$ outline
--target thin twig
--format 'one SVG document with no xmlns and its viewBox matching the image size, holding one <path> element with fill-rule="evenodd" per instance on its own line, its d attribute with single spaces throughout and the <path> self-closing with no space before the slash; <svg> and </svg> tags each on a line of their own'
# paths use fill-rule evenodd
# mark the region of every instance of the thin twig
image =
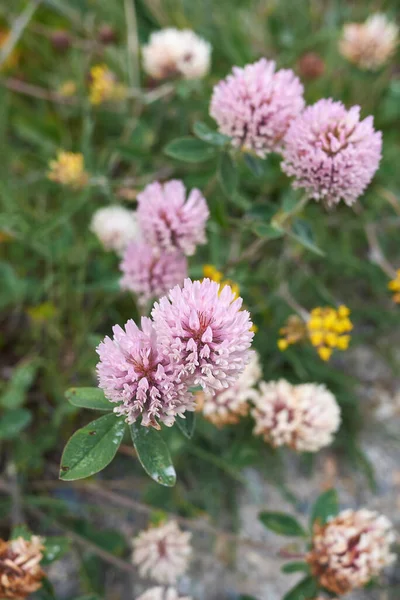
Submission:
<svg viewBox="0 0 400 600">
<path fill-rule="evenodd" d="M 12 528 L 22 524 L 24 520 L 22 506 L 22 502 L 20 489 L 18 481 L 18 474 L 15 462 L 11 460 L 8 464 L 6 469 L 6 473 L 8 478 L 10 495 L 12 499 L 11 510 L 11 518 Z"/>
<path fill-rule="evenodd" d="M 3 65 L 14 49 L 28 24 L 41 2 L 41 0 L 30 0 L 30 1 L 18 17 L 14 21 L 10 34 L 0 51 L 0 70 Z"/>
<path fill-rule="evenodd" d="M 280 286 L 276 294 L 281 297 L 305 322 L 308 321 L 310 314 L 300 305 L 299 305 L 290 292 L 288 284 L 284 281 Z"/>
<path fill-rule="evenodd" d="M 370 223 L 365 226 L 365 231 L 366 235 L 369 245 L 370 250 L 369 254 L 371 262 L 372 262 L 379 266 L 384 273 L 390 278 L 396 278 L 396 271 L 392 266 L 387 260 L 385 256 L 379 243 L 375 225 L 376 224 Z"/>
<path fill-rule="evenodd" d="M 400 215 L 400 202 L 396 195 L 391 191 L 385 188 L 379 186 L 378 191 L 383 198 L 390 204 L 397 214 L 398 215 Z"/>
</svg>

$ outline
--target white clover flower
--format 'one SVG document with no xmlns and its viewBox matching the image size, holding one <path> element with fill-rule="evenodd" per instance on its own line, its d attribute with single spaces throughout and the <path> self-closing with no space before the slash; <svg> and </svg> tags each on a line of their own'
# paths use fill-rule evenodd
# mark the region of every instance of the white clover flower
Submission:
<svg viewBox="0 0 400 600">
<path fill-rule="evenodd" d="M 235 384 L 214 394 L 200 392 L 197 394 L 198 410 L 201 410 L 205 418 L 218 427 L 228 424 L 234 424 L 238 422 L 241 416 L 245 416 L 249 410 L 249 402 L 257 397 L 258 394 L 254 387 L 258 382 L 262 375 L 258 354 L 254 351 L 249 362 Z"/>
<path fill-rule="evenodd" d="M 162 584 L 174 584 L 181 575 L 187 570 L 192 551 L 190 543 L 191 533 L 181 531 L 175 521 L 170 521 L 159 526 L 150 528 L 141 532 L 133 541 L 133 549 L 132 562 L 139 567 L 139 573 L 141 577 L 149 577 Z"/>
<path fill-rule="evenodd" d="M 177 590 L 171 587 L 167 588 L 159 587 L 155 587 L 148 590 L 138 597 L 137 600 L 193 600 L 189 597 L 185 596 L 186 597 L 179 596 Z"/>
<path fill-rule="evenodd" d="M 268 382 L 261 382 L 259 394 L 254 401 L 255 407 L 251 412 L 255 422 L 254 434 L 263 436 L 266 441 L 275 447 L 286 445 L 298 451 L 315 452 L 332 442 L 334 433 L 338 430 L 340 423 L 340 409 L 333 394 L 323 385 L 310 383 L 295 386 L 284 380 Z"/>
<path fill-rule="evenodd" d="M 378 13 L 372 15 L 363 23 L 349 23 L 344 25 L 342 38 L 339 43 L 339 48 L 342 55 L 352 63 L 365 70 L 375 70 L 383 66 L 395 52 L 398 41 L 398 26 L 393 22 L 389 21 L 387 17 L 383 14 Z"/>
<path fill-rule="evenodd" d="M 139 229 L 137 224 L 136 213 L 119 205 L 111 205 L 97 210 L 93 215 L 90 226 L 90 230 L 96 235 L 106 250 L 112 250 L 121 255 L 130 242 L 139 239 Z"/>
<path fill-rule="evenodd" d="M 211 51 L 211 45 L 192 31 L 187 29 L 183 30 L 179 30 L 174 28 L 167 28 L 151 34 L 148 44 L 142 48 L 143 62 L 144 71 L 149 75 L 155 79 L 163 79 L 180 76 L 186 79 L 198 79 L 204 77 L 208 72 L 210 67 Z"/>
<path fill-rule="evenodd" d="M 395 540 L 395 534 L 391 522 L 384 516 L 372 511 L 362 509 L 357 511 L 349 510 L 342 511 L 338 516 L 332 519 L 326 525 L 315 524 L 311 550 L 307 557 L 307 561 L 310 565 L 313 574 L 324 588 L 336 594 L 343 595 L 354 589 L 362 587 L 394 561 L 395 555 L 390 552 L 390 546 Z"/>
</svg>

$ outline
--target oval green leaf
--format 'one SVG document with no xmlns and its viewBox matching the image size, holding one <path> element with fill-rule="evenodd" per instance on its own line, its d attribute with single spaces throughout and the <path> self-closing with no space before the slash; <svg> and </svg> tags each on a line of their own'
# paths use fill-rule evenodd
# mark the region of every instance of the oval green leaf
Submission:
<svg viewBox="0 0 400 600">
<path fill-rule="evenodd" d="M 221 156 L 219 165 L 218 174 L 219 181 L 223 191 L 229 198 L 233 196 L 237 188 L 238 184 L 238 174 L 236 166 L 231 156 L 227 152 L 223 152 Z"/>
<path fill-rule="evenodd" d="M 23 408 L 19 408 L 14 410 L 8 410 L 4 412 L 0 420 L 0 440 L 10 440 L 18 436 L 20 432 L 28 426 L 32 419 L 32 413 L 28 410 Z"/>
<path fill-rule="evenodd" d="M 106 411 L 112 411 L 115 407 L 115 405 L 105 398 L 104 393 L 101 389 L 94 387 L 82 387 L 78 388 L 70 388 L 65 393 L 66 398 L 73 406 L 95 410 Z"/>
<path fill-rule="evenodd" d="M 158 431 L 150 427 L 145 427 L 137 423 L 133 423 L 130 427 L 133 443 L 137 453 L 140 462 L 146 472 L 153 480 L 162 485 L 169 487 L 175 486 L 176 481 L 176 474 L 167 445 L 166 444 Z"/>
<path fill-rule="evenodd" d="M 295 518 L 284 513 L 263 511 L 259 514 L 259 518 L 263 525 L 272 531 L 280 535 L 301 537 L 306 535 L 303 528 Z"/>
<path fill-rule="evenodd" d="M 309 566 L 306 562 L 302 561 L 295 561 L 293 562 L 289 562 L 282 566 L 281 570 L 283 573 L 290 574 L 296 572 L 304 572 L 309 573 L 310 569 Z"/>
<path fill-rule="evenodd" d="M 284 596 L 283 600 L 312 600 L 317 596 L 318 592 L 318 585 L 312 576 L 308 576 L 302 580 Z"/>
<path fill-rule="evenodd" d="M 211 129 L 205 124 L 201 122 L 196 122 L 193 127 L 193 131 L 195 136 L 207 143 L 216 146 L 223 146 L 230 142 L 230 138 Z"/>
<path fill-rule="evenodd" d="M 125 426 L 124 419 L 116 417 L 115 413 L 109 413 L 90 423 L 83 428 L 75 432 L 68 442 L 64 450 L 61 461 L 60 474 L 60 479 L 67 481 L 71 481 L 88 477 L 104 469 L 113 459 L 118 449 L 123 437 Z"/>
<path fill-rule="evenodd" d="M 329 489 L 318 497 L 312 508 L 310 519 L 310 526 L 312 527 L 317 520 L 322 526 L 330 519 L 328 518 L 334 517 L 338 514 L 339 510 L 339 502 L 337 493 L 335 489 Z"/>
<path fill-rule="evenodd" d="M 168 156 L 175 159 L 191 163 L 196 163 L 205 161 L 215 157 L 215 149 L 204 141 L 195 138 L 185 137 L 176 139 L 169 143 L 164 149 L 164 153 Z"/>
<path fill-rule="evenodd" d="M 187 411 L 184 418 L 178 416 L 175 422 L 185 437 L 191 439 L 194 433 L 196 417 L 196 413 L 191 411 Z"/>
</svg>

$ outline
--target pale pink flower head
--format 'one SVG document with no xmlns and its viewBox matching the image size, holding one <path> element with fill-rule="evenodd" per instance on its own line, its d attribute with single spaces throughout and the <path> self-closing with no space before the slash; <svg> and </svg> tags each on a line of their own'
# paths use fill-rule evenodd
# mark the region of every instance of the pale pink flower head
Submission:
<svg viewBox="0 0 400 600">
<path fill-rule="evenodd" d="M 189 380 L 193 386 L 201 385 L 205 391 L 217 390 L 231 386 L 243 371 L 250 358 L 250 347 L 254 334 L 249 330 L 252 326 L 249 313 L 241 309 L 242 301 L 240 297 L 236 299 L 229 285 L 224 286 L 221 291 L 219 284 L 208 279 L 193 282 L 186 278 L 183 288 L 177 286 L 170 291 L 168 297 L 163 297 L 153 308 L 152 315 L 159 340 L 164 352 L 176 366 L 178 376 Z"/>
<path fill-rule="evenodd" d="M 378 13 L 369 16 L 364 23 L 348 23 L 344 25 L 342 38 L 339 43 L 339 49 L 342 55 L 361 69 L 366 70 L 376 70 L 383 66 L 395 52 L 398 42 L 399 29 L 394 21 L 390 21 L 384 14 Z"/>
<path fill-rule="evenodd" d="M 133 539 L 133 549 L 132 562 L 139 567 L 139 573 L 141 577 L 149 577 L 162 584 L 175 584 L 178 578 L 185 573 L 188 567 L 192 552 L 190 541 L 191 537 L 191 532 L 182 532 L 175 521 L 170 521 L 156 527 L 152 527 L 139 533 L 137 537 Z"/>
<path fill-rule="evenodd" d="M 189 597 L 185 596 L 186 597 L 179 596 L 178 591 L 174 588 L 170 587 L 166 588 L 159 586 L 150 589 L 143 593 L 137 600 L 193 600 Z"/>
<path fill-rule="evenodd" d="M 120 281 L 120 285 L 121 289 L 130 291 L 137 295 L 139 303 L 144 306 L 152 299 L 157 299 L 168 292 L 171 288 L 178 284 L 182 284 L 187 274 L 187 261 L 184 255 L 179 252 L 169 252 L 163 251 L 159 252 L 150 245 L 140 242 L 133 242 L 127 248 L 124 254 L 120 266 L 123 276 Z"/>
<path fill-rule="evenodd" d="M 233 67 L 232 74 L 217 84 L 214 89 L 210 107 L 210 114 L 216 121 L 221 133 L 231 137 L 232 145 L 254 153 L 261 157 L 265 157 L 269 152 L 281 151 L 283 138 L 291 122 L 304 109 L 303 86 L 292 70 L 288 69 L 276 70 L 275 62 L 263 58 L 258 61 L 243 68 Z"/>
<path fill-rule="evenodd" d="M 300 452 L 315 452 L 332 443 L 334 435 L 340 425 L 340 409 L 334 396 L 324 385 L 311 383 L 297 385 L 293 385 L 284 380 L 268 382 L 261 382 L 259 394 L 253 400 L 255 407 L 251 413 L 255 421 L 254 434 L 263 436 L 266 441 L 275 447 L 286 445 Z"/>
<path fill-rule="evenodd" d="M 141 321 L 142 329 L 139 329 L 132 319 L 127 322 L 124 329 L 117 325 L 113 327 L 113 340 L 106 336 L 97 349 L 100 359 L 97 368 L 99 386 L 110 401 L 119 404 L 114 410 L 117 414 L 126 416 L 126 421 L 130 424 L 142 417 L 142 425 L 160 429 L 159 421 L 171 427 L 177 415 L 182 416 L 186 410 L 194 410 L 194 400 L 185 383 L 177 380 L 167 357 L 161 352 L 152 321 L 144 317 Z"/>
<path fill-rule="evenodd" d="M 229 424 L 234 424 L 238 423 L 241 417 L 247 415 L 250 407 L 249 402 L 258 398 L 258 393 L 254 387 L 258 382 L 262 375 L 258 353 L 251 351 L 251 356 L 250 361 L 246 366 L 244 370 L 233 385 L 225 389 L 211 393 L 199 392 L 196 394 L 197 406 L 207 420 L 219 427 Z"/>
<path fill-rule="evenodd" d="M 390 549 L 396 538 L 392 524 L 386 517 L 375 512 L 365 509 L 355 511 L 351 510 L 344 510 L 326 524 L 315 523 L 311 550 L 307 557 L 307 561 L 310 565 L 312 573 L 318 580 L 321 586 L 340 596 L 346 594 L 354 589 L 365 586 L 371 579 L 379 575 L 383 569 L 393 563 L 395 556 Z"/>
<path fill-rule="evenodd" d="M 186 200 L 186 190 L 182 181 L 176 180 L 171 180 L 163 184 L 156 182 L 151 183 L 137 196 L 138 204 L 137 214 L 140 227 L 147 242 L 157 248 L 169 251 L 178 250 L 189 256 L 194 254 L 197 245 L 206 243 L 205 227 L 209 212 L 206 201 L 198 189 L 193 189 Z"/>
<path fill-rule="evenodd" d="M 93 215 L 90 225 L 90 229 L 98 238 L 106 250 L 113 250 L 121 255 L 129 243 L 136 240 L 140 237 L 137 221 L 136 213 L 119 205 L 113 205 L 98 209 Z"/>
<path fill-rule="evenodd" d="M 372 115 L 360 121 L 360 107 L 355 106 L 347 110 L 341 102 L 336 102 L 331 99 L 322 99 L 315 104 L 306 108 L 302 114 L 292 122 L 285 138 L 282 168 L 286 174 L 295 178 L 293 188 L 303 188 L 310 198 L 323 201 L 327 206 L 338 204 L 342 199 L 349 207 L 362 195 L 378 168 L 381 157 L 382 139 L 381 132 L 374 131 Z"/>
</svg>

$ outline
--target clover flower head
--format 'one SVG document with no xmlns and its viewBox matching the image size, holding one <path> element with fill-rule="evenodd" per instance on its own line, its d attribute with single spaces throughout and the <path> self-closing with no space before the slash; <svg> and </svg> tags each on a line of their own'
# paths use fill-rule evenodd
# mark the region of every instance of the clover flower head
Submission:
<svg viewBox="0 0 400 600">
<path fill-rule="evenodd" d="M 254 435 L 262 435 L 264 439 L 274 447 L 286 445 L 300 452 L 315 452 L 328 445 L 332 442 L 334 433 L 338 430 L 340 423 L 340 410 L 335 398 L 325 386 L 311 383 L 297 385 L 293 385 L 284 380 L 268 382 L 260 382 L 259 394 L 253 399 L 255 407 L 251 412 L 255 422 Z"/>
<path fill-rule="evenodd" d="M 307 559 L 313 574 L 318 580 L 321 586 L 334 593 L 340 595 L 346 594 L 352 590 L 362 587 L 394 561 L 395 555 L 391 553 L 390 548 L 395 539 L 393 527 L 389 520 L 384 516 L 372 511 L 362 509 L 357 511 L 349 510 L 344 511 L 324 525 L 315 524 L 312 541 L 312 547 Z"/>
<path fill-rule="evenodd" d="M 188 567 L 192 552 L 190 541 L 191 539 L 191 532 L 182 532 L 175 521 L 170 521 L 156 527 L 152 527 L 141 532 L 133 541 L 133 549 L 132 562 L 139 567 L 139 573 L 141 577 L 149 577 L 162 584 L 175 584 L 178 578 L 185 573 Z"/>
<path fill-rule="evenodd" d="M 211 45 L 192 31 L 187 29 L 183 30 L 179 30 L 175 28 L 166 28 L 151 34 L 148 44 L 142 48 L 143 64 L 144 71 L 154 79 L 163 79 L 175 77 L 181 77 L 185 79 L 198 79 L 204 77 L 208 72 L 210 68 L 211 50 Z"/>
<path fill-rule="evenodd" d="M 139 304 L 145 306 L 152 299 L 157 299 L 166 294 L 170 289 L 176 285 L 182 284 L 187 274 L 187 260 L 183 254 L 176 252 L 167 252 L 163 251 L 159 252 L 147 244 L 139 242 L 129 244 L 124 254 L 120 266 L 123 276 L 120 281 L 120 285 L 121 289 L 128 290 L 137 295 Z"/>
<path fill-rule="evenodd" d="M 90 229 L 98 238 L 106 250 L 113 250 L 119 254 L 123 253 L 130 242 L 136 240 L 140 237 L 136 214 L 135 212 L 119 205 L 111 205 L 97 210 L 93 215 L 90 225 Z"/>
<path fill-rule="evenodd" d="M 250 407 L 249 402 L 257 397 L 257 393 L 254 387 L 258 382 L 262 375 L 258 354 L 253 351 L 249 362 L 242 373 L 238 378 L 235 384 L 226 389 L 220 391 L 216 391 L 215 394 L 200 392 L 196 395 L 197 403 L 197 410 L 201 411 L 206 419 L 218 427 L 221 427 L 228 424 L 235 424 L 239 422 L 240 418 L 248 413 Z"/>
<path fill-rule="evenodd" d="M 370 116 L 360 121 L 360 107 L 355 106 L 348 110 L 339 102 L 335 102 L 331 99 L 322 99 L 315 104 L 306 108 L 303 113 L 292 122 L 286 134 L 283 155 L 282 169 L 289 176 L 294 176 L 293 188 L 303 188 L 310 198 L 324 202 L 329 208 L 342 200 L 350 207 L 363 194 L 378 168 L 381 157 L 382 137 L 380 132 L 376 132 L 373 127 L 373 117 Z"/>
<path fill-rule="evenodd" d="M 281 151 L 283 139 L 292 120 L 300 114 L 304 107 L 303 92 L 303 86 L 292 70 L 288 69 L 276 70 L 275 62 L 263 58 L 252 64 L 247 65 L 243 68 L 233 67 L 232 73 L 225 79 L 219 82 L 214 88 L 210 106 L 210 115 L 215 119 L 221 133 L 230 137 L 233 145 L 245 151 L 252 152 L 263 158 L 270 152 Z"/>
<path fill-rule="evenodd" d="M 97 349 L 100 359 L 97 368 L 99 386 L 104 392 L 107 398 L 118 405 L 114 410 L 117 414 L 126 416 L 127 423 L 133 423 L 141 417 L 142 425 L 160 429 L 159 421 L 171 427 L 177 415 L 182 416 L 186 410 L 194 410 L 194 399 L 183 379 L 178 380 L 167 356 L 162 353 L 152 321 L 144 317 L 141 321 L 141 330 L 131 319 L 127 322 L 124 329 L 117 325 L 113 327 L 113 340 L 106 336 Z"/>
<path fill-rule="evenodd" d="M 57 154 L 56 159 L 49 162 L 49 166 L 48 179 L 69 187 L 76 189 L 84 187 L 88 181 L 88 175 L 85 171 L 84 166 L 84 156 L 80 153 L 74 153 L 61 150 Z"/>
<path fill-rule="evenodd" d="M 127 92 L 126 87 L 117 81 L 115 74 L 105 65 L 102 64 L 93 66 L 90 71 L 89 98 L 90 103 L 94 105 L 99 105 L 106 102 L 119 101 L 126 99 Z"/>
<path fill-rule="evenodd" d="M 43 557 L 43 539 L 37 536 L 32 536 L 30 540 L 25 540 L 22 536 L 12 540 L 6 541 L 0 539 L 0 597 L 15 600 L 23 600 L 42 587 L 41 581 L 45 575 L 39 564 Z"/>
<path fill-rule="evenodd" d="M 156 182 L 151 183 L 137 196 L 138 204 L 138 220 L 145 239 L 151 245 L 157 248 L 169 251 L 177 250 L 189 256 L 194 254 L 197 245 L 206 243 L 205 227 L 209 212 L 206 201 L 198 189 L 193 189 L 186 200 L 186 190 L 182 181 L 172 180 L 163 184 Z"/>
<path fill-rule="evenodd" d="M 376 70 L 385 65 L 394 53 L 398 43 L 398 36 L 399 30 L 396 24 L 388 19 L 384 14 L 378 13 L 370 15 L 364 23 L 348 23 L 344 25 L 342 37 L 339 43 L 339 50 L 344 57 L 361 69 L 366 70 Z"/>
<path fill-rule="evenodd" d="M 170 587 L 166 588 L 160 587 L 154 587 L 148 590 L 140 596 L 137 600 L 193 600 L 189 597 L 185 596 L 186 597 L 179 596 L 178 591 L 174 588 Z"/>
<path fill-rule="evenodd" d="M 400 304 L 400 270 L 399 268 L 396 272 L 396 277 L 390 281 L 389 281 L 388 285 L 388 289 L 393 292 L 393 301 L 398 304 Z"/>
<path fill-rule="evenodd" d="M 250 358 L 250 346 L 254 335 L 250 330 L 252 325 L 248 311 L 241 310 L 242 298 L 235 298 L 230 286 L 226 286 L 220 291 L 220 285 L 205 278 L 202 282 L 186 279 L 183 287 L 177 286 L 170 291 L 168 297 L 163 297 L 153 308 L 152 315 L 160 344 L 164 352 L 175 365 L 179 376 L 190 381 L 192 385 L 201 385 L 205 391 L 213 391 L 228 387 L 234 383 L 243 371 Z"/>
</svg>

